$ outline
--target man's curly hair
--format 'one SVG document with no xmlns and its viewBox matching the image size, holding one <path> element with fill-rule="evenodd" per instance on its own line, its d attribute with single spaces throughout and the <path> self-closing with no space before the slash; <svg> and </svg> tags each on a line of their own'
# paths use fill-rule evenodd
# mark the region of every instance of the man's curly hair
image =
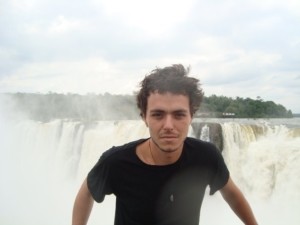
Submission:
<svg viewBox="0 0 300 225">
<path fill-rule="evenodd" d="M 137 102 L 137 105 L 140 110 L 140 115 L 145 116 L 146 114 L 148 97 L 149 97 L 151 93 L 157 92 L 161 94 L 168 92 L 175 94 L 181 94 L 186 96 L 189 98 L 191 117 L 198 110 L 202 101 L 204 95 L 202 90 L 198 79 L 192 77 L 188 77 L 189 71 L 190 71 L 189 66 L 186 70 L 183 65 L 179 64 L 175 64 L 169 67 L 161 68 L 157 68 L 152 70 L 150 74 L 145 76 L 145 77 L 140 83 L 140 90 L 137 94 L 136 98 Z"/>
</svg>

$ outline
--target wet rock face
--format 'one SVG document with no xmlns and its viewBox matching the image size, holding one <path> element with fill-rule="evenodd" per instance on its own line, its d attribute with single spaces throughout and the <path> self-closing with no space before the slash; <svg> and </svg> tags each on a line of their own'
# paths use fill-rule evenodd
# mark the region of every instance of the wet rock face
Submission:
<svg viewBox="0 0 300 225">
<path fill-rule="evenodd" d="M 193 122 L 191 125 L 193 129 L 194 134 L 196 138 L 206 141 L 208 141 L 215 144 L 220 150 L 221 152 L 223 149 L 223 141 L 222 128 L 220 124 L 218 123 L 197 122 Z"/>
</svg>

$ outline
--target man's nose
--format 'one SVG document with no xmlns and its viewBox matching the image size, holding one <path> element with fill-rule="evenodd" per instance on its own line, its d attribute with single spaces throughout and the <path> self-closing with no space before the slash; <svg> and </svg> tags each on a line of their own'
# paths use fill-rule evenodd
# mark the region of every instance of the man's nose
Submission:
<svg viewBox="0 0 300 225">
<path fill-rule="evenodd" d="M 171 115 L 167 115 L 164 121 L 164 129 L 168 129 L 169 130 L 173 129 L 174 126 L 173 121 L 174 123 L 172 116 Z"/>
</svg>

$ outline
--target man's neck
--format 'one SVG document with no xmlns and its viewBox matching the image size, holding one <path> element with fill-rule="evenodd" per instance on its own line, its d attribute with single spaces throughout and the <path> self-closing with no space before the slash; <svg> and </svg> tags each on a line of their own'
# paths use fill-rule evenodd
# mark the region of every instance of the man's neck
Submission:
<svg viewBox="0 0 300 225">
<path fill-rule="evenodd" d="M 155 165 L 159 166 L 168 165 L 172 164 L 178 161 L 180 157 L 182 152 L 183 146 L 182 146 L 174 151 L 170 152 L 163 151 L 156 146 L 152 141 L 151 143 L 151 139 L 148 139 L 148 140 L 144 142 L 137 146 L 137 148 L 136 153 L 140 160 L 149 165 Z"/>
</svg>

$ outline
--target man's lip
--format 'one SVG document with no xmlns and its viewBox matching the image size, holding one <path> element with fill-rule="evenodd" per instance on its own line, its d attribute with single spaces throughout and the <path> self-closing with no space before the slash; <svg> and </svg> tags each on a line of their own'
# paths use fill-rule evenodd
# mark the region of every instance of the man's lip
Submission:
<svg viewBox="0 0 300 225">
<path fill-rule="evenodd" d="M 177 136 L 161 136 L 161 138 L 171 139 L 172 138 L 177 138 Z"/>
</svg>

